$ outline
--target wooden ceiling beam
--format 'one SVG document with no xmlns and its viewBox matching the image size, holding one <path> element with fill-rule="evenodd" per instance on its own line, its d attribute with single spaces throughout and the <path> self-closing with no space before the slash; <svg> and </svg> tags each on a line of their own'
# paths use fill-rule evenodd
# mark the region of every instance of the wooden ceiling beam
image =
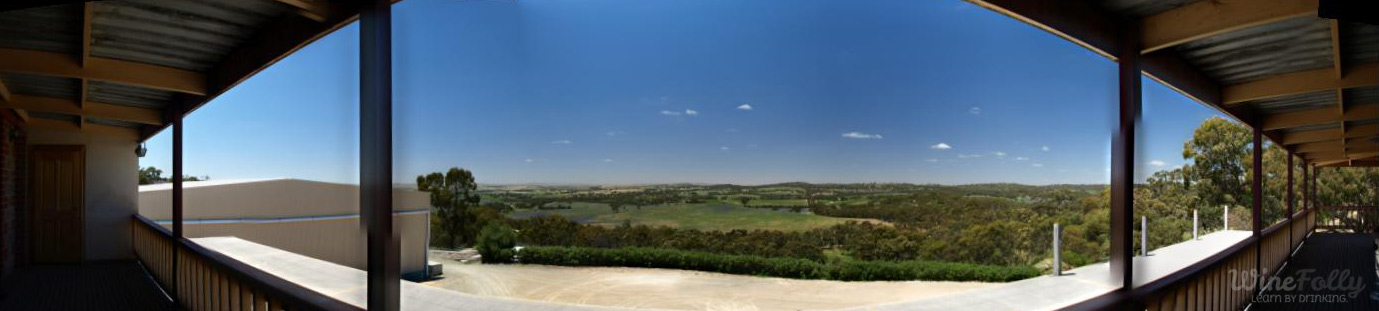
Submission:
<svg viewBox="0 0 1379 311">
<path fill-rule="evenodd" d="M 1293 147 L 1293 151 L 1299 153 L 1305 153 L 1329 151 L 1334 151 L 1343 149 L 1345 145 L 1341 140 L 1330 140 L 1328 141 L 1323 141 L 1303 143 L 1297 145 Z"/>
<path fill-rule="evenodd" d="M 3 79 L 0 79 L 0 100 L 6 101 L 10 100 L 12 95 L 8 89 L 5 85 Z"/>
<path fill-rule="evenodd" d="M 1315 16 L 1318 8 L 1316 0 L 1216 0 L 1212 1 L 1201 1 L 1142 18 L 1140 22 L 1143 41 L 1142 46 L 1142 53 L 1149 53 L 1198 39 L 1267 23 L 1306 16 Z"/>
<path fill-rule="evenodd" d="M 1227 104 L 1234 104 L 1254 100 L 1314 92 L 1368 86 L 1379 85 L 1379 63 L 1369 63 L 1353 66 L 1347 69 L 1341 77 L 1337 77 L 1336 69 L 1328 68 L 1277 75 L 1260 80 L 1241 84 L 1225 86 L 1222 91 L 1223 101 Z"/>
<path fill-rule="evenodd" d="M 84 66 L 80 64 L 77 57 L 67 54 L 17 49 L 0 48 L 0 72 L 11 72 L 106 81 L 191 94 L 204 95 L 207 90 L 207 76 L 199 72 L 134 62 L 95 57 L 88 57 Z"/>
<path fill-rule="evenodd" d="M 0 108 L 20 109 L 33 112 L 55 113 L 80 116 L 83 120 L 87 117 L 92 117 L 152 125 L 163 125 L 162 114 L 159 110 L 88 101 L 81 104 L 74 100 L 39 96 L 13 95 L 12 100 L 0 102 Z"/>
<path fill-rule="evenodd" d="M 32 130 L 73 131 L 71 132 L 77 132 L 119 136 L 123 138 L 128 138 L 133 139 L 138 137 L 138 131 L 134 129 L 122 127 L 97 124 L 89 124 L 83 127 L 73 122 L 34 117 L 28 119 L 25 124 L 25 128 Z"/>
<path fill-rule="evenodd" d="M 1379 104 L 1370 104 L 1366 105 L 1354 105 L 1347 108 L 1343 114 L 1332 108 L 1322 108 L 1293 112 L 1283 113 L 1266 116 L 1263 121 L 1263 129 L 1269 131 L 1295 127 L 1369 119 L 1379 117 Z"/>
<path fill-rule="evenodd" d="M 276 0 L 277 2 L 291 6 L 295 9 L 296 14 L 313 20 L 319 22 L 327 22 L 337 9 L 331 4 L 325 1 L 319 0 Z"/>
</svg>

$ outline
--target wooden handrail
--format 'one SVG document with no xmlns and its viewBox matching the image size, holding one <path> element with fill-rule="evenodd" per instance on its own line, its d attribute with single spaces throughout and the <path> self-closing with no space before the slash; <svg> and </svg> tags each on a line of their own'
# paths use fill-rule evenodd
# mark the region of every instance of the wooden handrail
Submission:
<svg viewBox="0 0 1379 311">
<path fill-rule="evenodd" d="M 364 311 L 361 307 L 346 303 L 261 270 L 220 253 L 206 248 L 186 238 L 177 238 L 177 243 L 185 254 L 204 258 L 213 268 L 228 274 L 246 285 L 261 291 L 289 306 L 294 310 L 317 310 L 324 311 L 331 310 Z M 160 238 L 173 240 L 173 236 L 169 230 L 140 215 L 133 216 L 137 222 L 160 234 Z M 169 293 L 175 293 L 176 289 L 170 289 Z"/>
</svg>

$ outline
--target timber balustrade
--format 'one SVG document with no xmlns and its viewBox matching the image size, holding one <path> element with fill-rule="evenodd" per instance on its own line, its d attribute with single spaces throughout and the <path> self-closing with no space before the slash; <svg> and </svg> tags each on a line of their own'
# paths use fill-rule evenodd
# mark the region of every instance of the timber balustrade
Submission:
<svg viewBox="0 0 1379 311">
<path fill-rule="evenodd" d="M 205 248 L 187 239 L 174 239 L 169 230 L 140 215 L 134 215 L 132 239 L 136 254 L 162 288 L 175 298 L 182 307 L 189 310 L 284 311 L 317 311 L 332 310 L 363 311 L 360 307 L 345 303 L 260 270 L 219 253 Z"/>
<path fill-rule="evenodd" d="M 1129 292 L 1114 292 L 1067 307 L 1062 310 L 1112 310 L 1129 303 L 1139 306 L 1146 310 L 1242 310 L 1258 292 L 1259 284 L 1254 276 L 1262 271 L 1263 280 L 1277 272 L 1289 258 L 1291 254 L 1317 226 L 1316 213 L 1313 209 L 1296 213 L 1282 222 L 1262 230 L 1258 238 L 1252 236 L 1214 255 L 1167 276 L 1136 287 Z"/>
</svg>

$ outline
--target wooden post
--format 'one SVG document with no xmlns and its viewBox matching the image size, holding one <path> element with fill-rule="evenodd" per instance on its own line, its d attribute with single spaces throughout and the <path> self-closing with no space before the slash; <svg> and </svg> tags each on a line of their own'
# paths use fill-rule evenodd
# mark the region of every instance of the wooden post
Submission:
<svg viewBox="0 0 1379 311">
<path fill-rule="evenodd" d="M 184 224 L 183 175 L 183 139 L 184 129 L 183 116 L 185 111 L 179 103 L 172 116 L 172 128 L 173 132 L 172 139 L 172 199 L 173 235 L 171 244 L 173 249 L 173 267 L 172 271 L 173 289 L 179 288 L 178 265 L 180 254 L 180 244 L 184 234 L 183 228 Z M 176 301 L 181 301 L 178 290 L 171 290 L 169 295 Z"/>
<path fill-rule="evenodd" d="M 392 143 L 391 0 L 374 0 L 363 5 L 360 15 L 360 140 L 360 208 L 367 234 L 367 310 L 396 311 L 400 309 L 400 246 L 392 215 Z"/>
<path fill-rule="evenodd" d="M 1110 224 L 1110 258 L 1109 267 L 1114 284 L 1118 284 L 1122 291 L 1129 292 L 1133 284 L 1133 196 L 1136 130 L 1140 116 L 1141 102 L 1140 33 L 1136 23 L 1126 23 L 1118 43 L 1118 67 L 1119 101 L 1118 122 L 1112 137 Z"/>
<path fill-rule="evenodd" d="M 1261 236 L 1262 222 L 1263 184 L 1262 163 L 1263 159 L 1262 128 L 1257 124 L 1252 126 L 1253 130 L 1252 154 L 1251 187 L 1252 200 L 1251 204 L 1252 208 L 1252 236 L 1255 240 L 1256 255 L 1255 266 L 1257 277 L 1262 277 L 1263 273 L 1262 259 L 1263 251 L 1262 246 L 1263 242 Z M 1255 281 L 1263 281 L 1259 279 Z"/>
</svg>

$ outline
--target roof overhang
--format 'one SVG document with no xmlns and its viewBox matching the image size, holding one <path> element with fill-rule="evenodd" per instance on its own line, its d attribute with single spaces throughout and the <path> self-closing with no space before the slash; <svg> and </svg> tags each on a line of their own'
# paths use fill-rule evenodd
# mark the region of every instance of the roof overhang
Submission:
<svg viewBox="0 0 1379 311">
<path fill-rule="evenodd" d="M 1152 1 L 1122 0 L 1072 1 L 1064 0 L 968 0 L 1050 32 L 1114 60 L 1121 38 L 1138 37 L 1144 74 L 1247 125 L 1261 127 L 1268 138 L 1313 164 L 1324 166 L 1374 166 L 1379 163 L 1379 147 L 1374 140 L 1379 136 L 1379 26 L 1318 17 L 1318 0 L 1174 0 Z"/>
</svg>

